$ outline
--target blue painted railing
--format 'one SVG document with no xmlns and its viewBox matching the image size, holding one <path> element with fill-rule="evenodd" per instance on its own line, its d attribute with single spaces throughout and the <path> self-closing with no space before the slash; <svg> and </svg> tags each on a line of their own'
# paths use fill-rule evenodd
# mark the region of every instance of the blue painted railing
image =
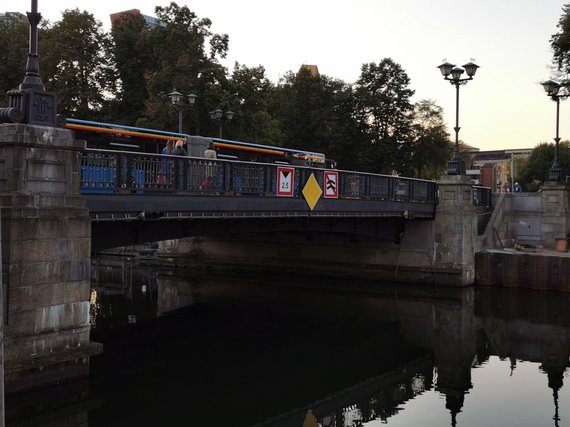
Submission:
<svg viewBox="0 0 570 427">
<path fill-rule="evenodd" d="M 108 194 L 113 193 L 148 194 L 172 193 L 189 194 L 277 196 L 277 176 L 279 164 L 271 164 L 172 156 L 105 150 L 86 149 L 81 156 L 81 193 L 87 194 L 92 193 Z M 332 170 L 338 173 L 338 198 L 343 199 L 360 199 L 406 201 L 428 203 L 437 203 L 437 183 L 433 181 L 340 170 Z M 324 186 L 324 169 L 294 166 L 294 188 L 293 197 L 302 197 L 302 190 L 310 175 L 314 175 L 322 190 Z"/>
</svg>

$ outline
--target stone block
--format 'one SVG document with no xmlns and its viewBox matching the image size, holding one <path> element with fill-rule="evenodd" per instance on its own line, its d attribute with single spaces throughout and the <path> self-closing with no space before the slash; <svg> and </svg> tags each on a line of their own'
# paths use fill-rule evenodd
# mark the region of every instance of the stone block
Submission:
<svg viewBox="0 0 570 427">
<path fill-rule="evenodd" d="M 90 258 L 91 241 L 87 238 L 79 238 L 73 239 L 70 238 L 66 239 L 56 239 L 10 241 L 9 244 L 5 244 L 5 248 L 7 252 L 3 254 L 10 264 L 48 262 L 54 260 L 68 260 L 81 261 Z"/>
<path fill-rule="evenodd" d="M 69 282 L 37 285 L 31 284 L 27 286 L 14 287 L 10 287 L 8 309 L 10 318 L 13 313 L 64 304 L 76 303 L 89 300 L 90 290 L 90 284 L 89 279 L 77 282 Z"/>
<path fill-rule="evenodd" d="M 61 304 L 29 310 L 14 312 L 10 313 L 8 325 L 6 331 L 8 335 L 15 336 L 25 334 L 38 334 L 44 332 L 49 332 L 89 325 L 89 301 L 87 301 L 65 304 Z"/>
<path fill-rule="evenodd" d="M 556 205 L 560 204 L 561 199 L 560 195 L 554 194 L 548 194 L 544 199 L 545 203 L 550 204 L 556 204 Z"/>
<path fill-rule="evenodd" d="M 41 284 L 53 284 L 61 282 L 78 282 L 90 279 L 90 259 L 82 260 L 53 260 L 41 262 L 21 264 L 11 264 L 8 269 L 7 285 L 12 289 L 18 287 L 23 287 L 39 283 L 37 278 L 42 277 Z"/>
<path fill-rule="evenodd" d="M 29 336 L 12 337 L 7 340 L 8 344 L 5 349 L 5 356 L 6 362 L 25 359 L 36 356 L 41 353 L 52 352 L 62 349 L 74 348 L 83 346 L 89 343 L 89 332 L 90 328 L 86 326 L 66 330 L 62 330 L 55 332 L 45 332 L 31 337 Z"/>
<path fill-rule="evenodd" d="M 90 237 L 91 225 L 88 220 L 81 218 L 69 218 L 63 217 L 43 218 L 25 218 L 15 219 L 5 222 L 3 229 L 4 235 L 2 236 L 4 240 L 54 239 L 59 238 Z"/>
</svg>

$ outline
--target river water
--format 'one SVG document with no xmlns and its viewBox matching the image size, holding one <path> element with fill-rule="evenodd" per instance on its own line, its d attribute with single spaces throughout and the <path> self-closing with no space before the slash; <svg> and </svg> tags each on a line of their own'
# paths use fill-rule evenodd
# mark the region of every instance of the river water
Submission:
<svg viewBox="0 0 570 427">
<path fill-rule="evenodd" d="M 568 295 L 494 289 L 457 289 L 408 286 L 321 279 L 274 274 L 252 277 L 204 272 L 178 277 L 183 272 L 133 266 L 129 259 L 97 263 L 93 267 L 91 302 L 92 340 L 104 343 L 104 353 L 91 359 L 91 378 L 56 387 L 7 397 L 6 416 L 7 426 L 292 426 L 447 426 L 570 426 L 569 329 Z"/>
</svg>

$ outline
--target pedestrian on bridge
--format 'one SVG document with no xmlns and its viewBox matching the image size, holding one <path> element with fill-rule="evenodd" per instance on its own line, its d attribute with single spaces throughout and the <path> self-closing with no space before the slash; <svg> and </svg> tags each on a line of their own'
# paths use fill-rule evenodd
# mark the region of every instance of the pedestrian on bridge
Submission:
<svg viewBox="0 0 570 427">
<path fill-rule="evenodd" d="M 174 150 L 171 153 L 172 155 L 185 156 L 187 155 L 187 153 L 183 146 L 184 145 L 182 140 L 177 140 L 175 146 Z"/>
<path fill-rule="evenodd" d="M 164 185 L 167 181 L 167 177 L 169 169 L 169 162 L 167 158 L 163 158 L 160 163 L 160 169 L 157 175 L 157 184 Z M 162 155 L 171 155 L 174 147 L 174 140 L 167 140 L 165 147 L 161 150 Z"/>
<path fill-rule="evenodd" d="M 210 161 L 205 162 L 205 175 L 200 187 L 200 188 L 205 190 L 207 189 L 211 189 L 214 184 L 212 181 L 215 170 L 215 165 L 211 160 L 217 160 L 217 153 L 214 148 L 213 142 L 209 142 L 207 147 L 204 153 L 204 157 Z"/>
</svg>

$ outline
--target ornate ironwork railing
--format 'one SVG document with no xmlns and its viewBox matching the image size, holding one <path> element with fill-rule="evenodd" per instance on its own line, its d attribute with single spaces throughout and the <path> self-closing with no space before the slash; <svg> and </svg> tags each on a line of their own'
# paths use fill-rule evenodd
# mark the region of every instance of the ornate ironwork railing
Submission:
<svg viewBox="0 0 570 427">
<path fill-rule="evenodd" d="M 151 194 L 170 193 L 188 194 L 278 196 L 279 169 L 283 165 L 186 157 L 104 150 L 87 149 L 82 153 L 81 164 L 81 193 L 114 193 Z M 335 197 L 347 199 L 354 198 L 376 200 L 387 200 L 428 203 L 437 203 L 437 183 L 432 181 L 348 171 L 295 166 L 291 182 L 293 186 L 293 197 L 302 197 L 302 190 L 312 173 L 321 189 L 325 188 L 325 172 L 334 174 L 336 181 Z"/>
<path fill-rule="evenodd" d="M 490 207 L 492 206 L 492 197 L 491 188 L 487 187 L 477 186 L 473 186 L 472 193 L 472 199 L 473 205 L 477 206 Z"/>
</svg>

